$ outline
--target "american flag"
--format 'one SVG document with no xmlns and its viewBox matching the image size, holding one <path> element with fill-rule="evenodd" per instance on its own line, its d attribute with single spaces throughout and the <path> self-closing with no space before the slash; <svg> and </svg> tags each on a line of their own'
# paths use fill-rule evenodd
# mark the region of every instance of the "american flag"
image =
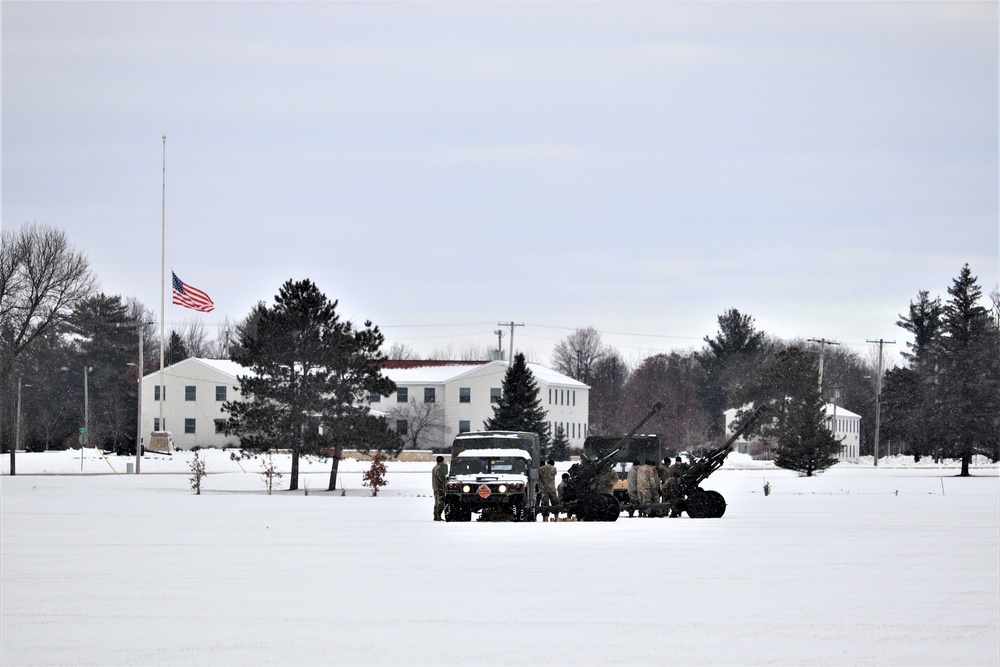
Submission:
<svg viewBox="0 0 1000 667">
<path fill-rule="evenodd" d="M 202 291 L 180 280 L 176 274 L 172 272 L 173 284 L 173 304 L 182 306 L 202 312 L 210 312 L 214 310 L 214 304 L 210 297 Z"/>
</svg>

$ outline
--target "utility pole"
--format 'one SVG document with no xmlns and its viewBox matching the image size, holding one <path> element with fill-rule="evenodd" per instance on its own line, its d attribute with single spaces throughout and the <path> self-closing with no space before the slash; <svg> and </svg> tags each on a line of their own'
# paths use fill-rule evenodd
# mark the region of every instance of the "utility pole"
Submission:
<svg viewBox="0 0 1000 667">
<path fill-rule="evenodd" d="M 895 344 L 895 341 L 886 341 L 882 339 L 876 340 L 867 340 L 866 343 L 878 344 L 879 348 L 878 361 L 878 369 L 876 377 L 876 409 L 874 443 L 874 466 L 878 467 L 879 449 L 880 423 L 880 414 L 881 402 L 880 398 L 882 389 L 883 361 L 883 347 L 887 344 Z"/>
<path fill-rule="evenodd" d="M 814 342 L 820 345 L 819 374 L 819 391 L 822 399 L 823 386 L 824 370 L 825 345 L 839 345 L 839 342 L 834 341 L 820 338 L 822 339 L 808 339 L 809 342 Z"/>
<path fill-rule="evenodd" d="M 516 323 L 512 321 L 510 322 L 502 322 L 498 323 L 498 326 L 506 326 L 510 328 L 510 356 L 508 360 L 509 365 L 513 363 L 514 347 L 514 328 L 518 326 L 524 326 L 524 323 Z"/>
</svg>

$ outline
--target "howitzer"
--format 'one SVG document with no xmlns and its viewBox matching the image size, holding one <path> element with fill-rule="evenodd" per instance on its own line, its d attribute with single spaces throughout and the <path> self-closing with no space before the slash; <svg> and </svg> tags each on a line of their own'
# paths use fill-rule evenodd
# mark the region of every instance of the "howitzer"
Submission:
<svg viewBox="0 0 1000 667">
<path fill-rule="evenodd" d="M 726 501 L 718 491 L 701 489 L 700 484 L 723 465 L 735 442 L 766 410 L 766 406 L 762 405 L 754 410 L 740 425 L 723 445 L 696 459 L 690 464 L 680 470 L 679 474 L 667 480 L 664 492 L 672 515 L 676 516 L 684 510 L 690 518 L 720 518 L 726 510 Z"/>
<path fill-rule="evenodd" d="M 614 467 L 620 452 L 627 446 L 631 439 L 662 407 L 662 402 L 656 402 L 649 411 L 632 430 L 618 441 L 616 445 L 596 458 L 583 460 L 571 466 L 568 472 L 569 476 L 564 494 L 559 506 L 553 508 L 576 516 L 579 521 L 616 521 L 621 511 L 618 500 L 612 495 L 599 493 L 595 489 L 596 482 Z"/>
</svg>

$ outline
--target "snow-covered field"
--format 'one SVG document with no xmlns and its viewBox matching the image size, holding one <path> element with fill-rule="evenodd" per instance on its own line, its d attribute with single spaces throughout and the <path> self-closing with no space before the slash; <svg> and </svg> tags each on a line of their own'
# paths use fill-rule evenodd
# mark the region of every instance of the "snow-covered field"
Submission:
<svg viewBox="0 0 1000 667">
<path fill-rule="evenodd" d="M 704 486 L 722 491 L 730 505 L 723 519 L 621 519 L 615 523 L 432 523 L 429 463 L 389 463 L 388 486 L 375 498 L 360 483 L 366 463 L 342 462 L 344 492 L 326 493 L 329 464 L 305 464 L 300 491 L 265 494 L 260 460 L 236 463 L 223 452 L 209 451 L 202 495 L 193 495 L 186 452 L 167 460 L 143 459 L 141 476 L 124 474 L 130 458 L 104 460 L 90 450 L 81 475 L 79 452 L 17 455 L 17 475 L 10 478 L 7 455 L 2 459 L 2 567 L 0 573 L 0 661 L 4 665 L 857 665 L 999 665 L 1000 661 L 1000 482 L 997 466 L 977 467 L 972 478 L 956 478 L 957 467 L 840 465 L 813 479 L 769 468 L 721 469 Z"/>
</svg>

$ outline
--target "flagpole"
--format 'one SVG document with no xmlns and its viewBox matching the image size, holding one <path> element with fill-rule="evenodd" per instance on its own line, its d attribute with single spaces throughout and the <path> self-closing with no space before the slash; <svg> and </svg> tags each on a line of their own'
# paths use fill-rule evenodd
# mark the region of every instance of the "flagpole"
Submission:
<svg viewBox="0 0 1000 667">
<path fill-rule="evenodd" d="M 165 167 L 166 135 L 163 135 L 163 165 L 161 211 L 161 289 L 160 352 L 159 392 L 159 429 L 153 430 L 165 431 L 164 414 L 164 395 L 165 391 L 164 382 L 165 348 L 165 231 Z"/>
</svg>

